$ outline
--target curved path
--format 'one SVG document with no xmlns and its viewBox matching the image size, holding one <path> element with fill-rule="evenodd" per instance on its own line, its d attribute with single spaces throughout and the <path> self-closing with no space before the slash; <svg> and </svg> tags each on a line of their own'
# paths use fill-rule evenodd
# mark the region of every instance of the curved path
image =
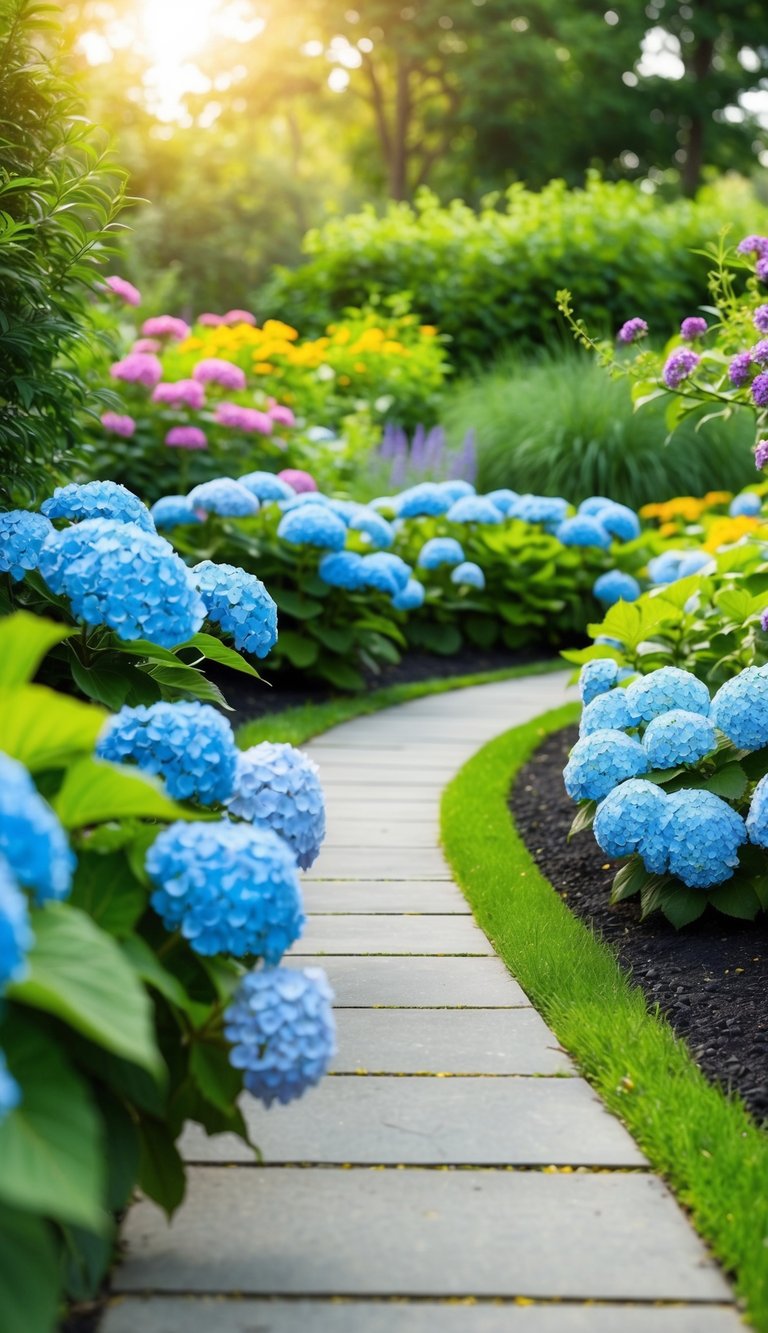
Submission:
<svg viewBox="0 0 768 1333">
<path fill-rule="evenodd" d="M 617 1120 L 605 1111 L 475 924 L 439 850 L 439 801 L 447 780 L 486 740 L 566 700 L 564 674 L 520 679 L 427 698 L 338 727 L 307 747 L 320 765 L 329 810 L 328 844 L 304 884 L 310 925 L 291 959 L 325 965 L 336 992 L 340 1055 L 321 1086 L 292 1107 L 266 1112 L 249 1101 L 248 1115 L 266 1161 L 257 1167 L 237 1141 L 189 1132 L 184 1148 L 191 1166 L 188 1197 L 170 1227 L 150 1202 L 134 1206 L 125 1228 L 126 1253 L 101 1333 L 511 1333 L 736 1333 L 740 1326 L 728 1287 L 673 1199 Z"/>
</svg>

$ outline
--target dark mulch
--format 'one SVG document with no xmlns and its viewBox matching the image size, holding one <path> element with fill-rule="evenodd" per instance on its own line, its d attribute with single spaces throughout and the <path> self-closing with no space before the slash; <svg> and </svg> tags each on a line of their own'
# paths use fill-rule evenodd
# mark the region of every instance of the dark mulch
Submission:
<svg viewBox="0 0 768 1333">
<path fill-rule="evenodd" d="M 709 1077 L 738 1092 L 758 1119 L 768 1118 L 768 922 L 741 923 L 708 910 L 699 921 L 679 932 L 659 917 L 640 923 L 636 901 L 609 906 L 611 880 L 620 862 L 608 862 L 589 831 L 577 834 L 569 845 L 565 840 L 576 808 L 565 793 L 561 776 L 568 752 L 577 737 L 575 726 L 549 735 L 520 773 L 510 797 L 510 808 L 524 841 L 543 873 L 574 913 L 617 949 L 620 960 L 651 1003 L 658 1003 L 677 1033 L 687 1041 L 696 1060 Z"/>
</svg>

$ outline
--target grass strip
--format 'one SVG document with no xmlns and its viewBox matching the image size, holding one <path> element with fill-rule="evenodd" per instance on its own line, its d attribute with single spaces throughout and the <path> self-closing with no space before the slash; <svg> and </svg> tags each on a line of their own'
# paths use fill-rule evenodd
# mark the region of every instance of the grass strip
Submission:
<svg viewBox="0 0 768 1333">
<path fill-rule="evenodd" d="M 442 836 L 447 857 L 478 921 L 509 968 L 609 1108 L 623 1120 L 657 1172 L 662 1173 L 691 1215 L 695 1227 L 729 1274 L 754 1328 L 768 1333 L 768 1139 L 736 1097 L 728 1097 L 705 1078 L 683 1043 L 620 967 L 613 951 L 572 914 L 539 870 L 517 832 L 507 806 L 510 783 L 546 735 L 578 719 L 578 705 L 567 705 L 510 731 L 483 747 L 460 771 L 443 793 Z"/>
<path fill-rule="evenodd" d="M 462 676 L 439 678 L 390 686 L 365 694 L 342 696 L 324 702 L 299 706 L 243 723 L 236 731 L 237 744 L 244 750 L 263 741 L 284 742 L 299 745 L 330 728 L 357 717 L 375 713 L 383 709 L 423 697 L 524 676 L 553 673 L 564 669 L 564 663 L 558 659 L 519 665 L 495 671 Z"/>
</svg>

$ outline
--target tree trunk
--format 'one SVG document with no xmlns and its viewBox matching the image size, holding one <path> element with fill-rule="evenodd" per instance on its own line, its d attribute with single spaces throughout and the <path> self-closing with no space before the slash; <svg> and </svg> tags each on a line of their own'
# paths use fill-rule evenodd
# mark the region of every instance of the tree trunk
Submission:
<svg viewBox="0 0 768 1333">
<path fill-rule="evenodd" d="M 389 169 L 389 193 L 394 200 L 401 201 L 408 197 L 408 165 L 409 161 L 408 142 L 411 114 L 411 98 L 410 65 L 403 55 L 399 54 L 397 59 L 395 105 Z"/>
<path fill-rule="evenodd" d="M 687 70 L 692 81 L 695 95 L 693 100 L 697 109 L 692 112 L 690 129 L 686 146 L 686 159 L 681 172 L 681 182 L 683 191 L 686 196 L 693 196 L 699 188 L 703 163 L 705 118 L 706 112 L 702 107 L 708 105 L 704 93 L 706 80 L 711 71 L 715 44 L 711 38 L 702 37 L 696 44 Z"/>
</svg>

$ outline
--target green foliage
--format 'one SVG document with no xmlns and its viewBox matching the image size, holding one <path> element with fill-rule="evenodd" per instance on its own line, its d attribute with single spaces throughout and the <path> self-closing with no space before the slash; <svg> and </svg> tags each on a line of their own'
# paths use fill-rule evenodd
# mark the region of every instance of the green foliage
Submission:
<svg viewBox="0 0 768 1333">
<path fill-rule="evenodd" d="M 90 336 L 85 299 L 96 284 L 97 264 L 109 250 L 123 196 L 123 180 L 105 150 L 101 132 L 83 116 L 79 100 L 63 72 L 58 56 L 57 7 L 30 0 L 9 0 L 0 13 L 0 467 L 2 494 L 33 493 L 51 467 L 59 467 L 78 442 L 77 416 L 82 409 L 95 407 L 86 387 L 74 374 L 65 356 L 75 345 Z"/>
</svg>

